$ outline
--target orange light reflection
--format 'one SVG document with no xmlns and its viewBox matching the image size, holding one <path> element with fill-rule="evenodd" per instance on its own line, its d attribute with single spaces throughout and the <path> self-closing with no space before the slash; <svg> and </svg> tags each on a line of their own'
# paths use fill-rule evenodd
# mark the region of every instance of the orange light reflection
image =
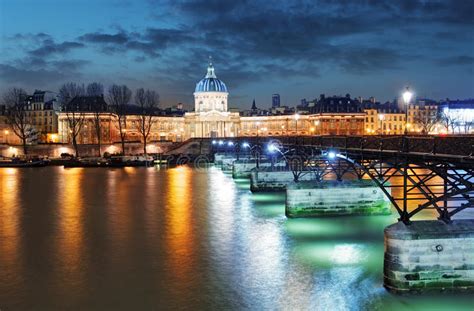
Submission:
<svg viewBox="0 0 474 311">
<path fill-rule="evenodd" d="M 177 278 L 176 282 L 184 286 L 191 281 L 192 268 L 193 240 L 191 233 L 191 222 L 192 206 L 191 202 L 192 198 L 191 183 L 191 179 L 192 173 L 189 167 L 182 166 L 177 168 L 168 170 L 167 189 L 168 196 L 167 205 L 167 229 L 168 259 L 169 257 L 168 265 L 173 276 Z"/>
</svg>

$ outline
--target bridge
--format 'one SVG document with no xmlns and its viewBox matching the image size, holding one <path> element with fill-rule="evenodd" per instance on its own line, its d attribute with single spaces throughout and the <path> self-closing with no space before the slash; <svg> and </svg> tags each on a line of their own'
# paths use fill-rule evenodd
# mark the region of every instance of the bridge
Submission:
<svg viewBox="0 0 474 311">
<path fill-rule="evenodd" d="M 369 178 L 382 190 L 399 214 L 399 220 L 406 224 L 410 224 L 412 218 L 422 210 L 435 209 L 439 219 L 447 223 L 451 221 L 452 217 L 463 210 L 474 207 L 474 136 L 468 134 L 462 136 L 298 136 L 280 137 L 195 138 L 182 143 L 180 147 L 194 145 L 194 152 L 202 153 L 206 151 L 211 153 L 222 152 L 235 154 L 236 158 L 251 155 L 258 160 L 263 156 L 269 157 L 274 161 L 283 160 L 287 162 L 287 168 L 293 172 L 295 183 L 303 174 L 314 174 L 316 180 L 322 181 L 325 177 L 331 174 L 338 180 L 354 178 L 360 179 Z M 409 209 L 408 201 L 417 201 L 418 207 Z M 185 161 L 189 161 L 189 155 L 185 155 Z M 179 161 L 183 162 L 183 154 Z M 403 183 L 396 182 L 401 179 Z"/>
<path fill-rule="evenodd" d="M 285 170 L 286 177 L 290 170 L 297 186 L 306 174 L 312 174 L 311 183 L 316 189 L 303 188 L 303 193 L 297 188 L 287 187 L 287 208 L 288 201 L 301 196 L 310 201 L 327 200 L 326 195 L 337 200 L 341 194 L 340 190 L 323 188 L 324 194 L 320 196 L 310 196 L 319 191 L 318 184 L 329 177 L 341 181 L 345 179 L 371 179 L 376 190 L 380 189 L 398 212 L 399 221 L 385 228 L 384 286 L 391 291 L 401 293 L 437 290 L 461 292 L 474 292 L 474 270 L 472 263 L 474 256 L 474 219 L 454 219 L 458 213 L 474 206 L 474 136 L 356 136 L 352 137 L 338 136 L 302 137 L 252 137 L 193 139 L 181 145 L 181 155 L 176 160 L 179 164 L 193 160 L 197 162 L 207 159 L 206 154 L 227 153 L 237 159 L 251 159 L 259 171 Z M 413 220 L 414 216 L 426 209 L 436 210 L 438 220 Z M 368 190 L 354 190 L 354 202 Z M 259 166 L 259 160 L 266 164 L 265 168 Z"/>
</svg>

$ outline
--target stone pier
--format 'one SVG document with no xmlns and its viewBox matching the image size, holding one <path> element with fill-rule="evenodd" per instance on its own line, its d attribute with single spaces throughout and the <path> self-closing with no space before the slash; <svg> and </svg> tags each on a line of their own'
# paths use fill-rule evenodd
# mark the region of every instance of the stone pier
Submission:
<svg viewBox="0 0 474 311">
<path fill-rule="evenodd" d="M 250 189 L 253 192 L 266 192 L 281 191 L 285 191 L 287 185 L 294 182 L 294 175 L 292 171 L 286 170 L 274 170 L 261 168 L 259 169 L 252 169 L 250 177 L 251 180 Z M 303 172 L 299 177 L 299 181 L 307 181 L 314 180 L 317 178 L 313 172 Z"/>
<path fill-rule="evenodd" d="M 369 180 L 356 180 L 352 181 L 344 181 L 302 182 L 289 184 L 286 189 L 286 206 L 285 213 L 288 218 L 307 217 L 335 216 L 344 215 L 384 215 L 392 213 L 390 209 L 391 205 L 389 200 L 378 186 Z"/>
<path fill-rule="evenodd" d="M 385 240 L 384 271 L 384 285 L 388 290 L 398 293 L 407 293 L 431 291 L 474 292 L 474 220 L 455 220 L 449 224 L 439 221 L 413 221 L 410 225 L 406 225 L 401 222 L 389 226 L 384 230 Z"/>
<path fill-rule="evenodd" d="M 257 161 L 254 159 L 241 159 L 233 162 L 232 172 L 233 178 L 249 178 L 251 175 L 251 171 L 257 167 Z M 286 166 L 286 162 L 283 161 L 272 164 L 271 160 L 265 159 L 261 159 L 259 162 L 259 168 L 270 168 L 272 167 L 282 169 Z"/>
<path fill-rule="evenodd" d="M 218 167 L 222 169 L 224 171 L 232 171 L 232 167 L 233 163 L 237 159 L 235 155 L 231 154 L 221 153 L 216 153 L 214 156 L 214 164 Z"/>
</svg>

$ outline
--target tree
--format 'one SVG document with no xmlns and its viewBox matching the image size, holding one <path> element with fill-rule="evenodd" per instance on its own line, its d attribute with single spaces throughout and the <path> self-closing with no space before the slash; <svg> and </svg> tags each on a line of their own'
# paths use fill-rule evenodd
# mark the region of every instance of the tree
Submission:
<svg viewBox="0 0 474 311">
<path fill-rule="evenodd" d="M 432 115 L 428 113 L 422 113 L 415 116 L 414 121 L 422 129 L 422 133 L 427 134 L 431 132 L 439 121 L 439 119 L 436 115 Z"/>
<path fill-rule="evenodd" d="M 7 90 L 3 97 L 3 103 L 5 104 L 7 113 L 7 121 L 10 127 L 15 134 L 21 139 L 23 147 L 23 151 L 26 156 L 27 152 L 27 143 L 28 131 L 30 127 L 29 121 L 29 117 L 27 113 L 28 105 L 26 92 L 20 88 L 12 88 Z"/>
<path fill-rule="evenodd" d="M 121 140 L 122 150 L 122 154 L 125 155 L 125 150 L 126 128 L 126 119 L 127 107 L 130 101 L 132 94 L 131 90 L 125 85 L 118 86 L 114 84 L 109 88 L 108 93 L 108 102 L 114 112 L 117 116 L 118 120 L 118 127 Z"/>
<path fill-rule="evenodd" d="M 135 126 L 142 136 L 143 144 L 143 150 L 146 157 L 147 152 L 146 151 L 147 142 L 153 123 L 152 119 L 159 102 L 159 95 L 154 91 L 146 90 L 146 91 L 142 88 L 136 90 L 135 97 L 135 104 L 139 106 L 140 112 L 138 121 Z"/>
<path fill-rule="evenodd" d="M 104 93 L 104 88 L 102 84 L 97 82 L 93 82 L 89 84 L 88 83 L 86 90 L 87 97 L 88 96 L 102 96 Z"/>
<path fill-rule="evenodd" d="M 454 131 L 455 125 L 456 124 L 458 120 L 457 119 L 454 115 L 449 113 L 450 112 L 446 110 L 441 112 L 439 118 L 440 122 L 446 130 L 447 133 L 449 133 L 450 127 L 452 132 L 454 135 Z"/>
<path fill-rule="evenodd" d="M 469 134 L 470 133 L 470 129 L 474 126 L 474 121 L 465 121 L 464 124 L 464 132 L 465 134 Z"/>
<path fill-rule="evenodd" d="M 101 120 L 101 115 L 107 108 L 102 105 L 102 101 L 98 98 L 103 96 L 104 88 L 102 84 L 95 82 L 88 84 L 86 90 L 87 96 L 96 98 L 94 99 L 93 104 L 90 108 L 93 115 L 93 124 L 97 141 L 98 149 L 98 156 L 101 156 L 102 125 Z"/>
<path fill-rule="evenodd" d="M 81 111 L 82 109 L 79 104 L 74 102 L 75 97 L 84 96 L 84 87 L 85 86 L 70 82 L 62 85 L 59 90 L 59 100 L 61 111 L 65 112 L 67 120 L 68 129 L 70 134 L 75 152 L 76 157 L 79 157 L 79 153 L 77 141 L 77 136 L 79 135 L 84 123 L 84 113 Z"/>
</svg>

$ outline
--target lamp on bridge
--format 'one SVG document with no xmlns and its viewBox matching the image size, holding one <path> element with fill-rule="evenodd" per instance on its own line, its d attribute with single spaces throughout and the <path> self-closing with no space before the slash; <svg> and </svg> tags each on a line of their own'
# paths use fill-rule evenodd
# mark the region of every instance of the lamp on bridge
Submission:
<svg viewBox="0 0 474 311">
<path fill-rule="evenodd" d="M 295 127 L 296 135 L 298 135 L 298 121 L 300 117 L 301 116 L 297 113 L 296 112 L 294 116 L 295 122 Z"/>
<path fill-rule="evenodd" d="M 402 94 L 403 100 L 406 106 L 405 111 L 405 135 L 409 134 L 408 133 L 407 126 L 408 118 L 408 114 L 409 104 L 413 94 L 409 89 L 409 88 L 407 85 L 405 92 Z"/>
<path fill-rule="evenodd" d="M 383 114 L 379 114 L 378 117 L 380 121 L 380 134 L 384 134 L 383 125 L 383 121 L 385 117 L 385 115 Z"/>
</svg>

